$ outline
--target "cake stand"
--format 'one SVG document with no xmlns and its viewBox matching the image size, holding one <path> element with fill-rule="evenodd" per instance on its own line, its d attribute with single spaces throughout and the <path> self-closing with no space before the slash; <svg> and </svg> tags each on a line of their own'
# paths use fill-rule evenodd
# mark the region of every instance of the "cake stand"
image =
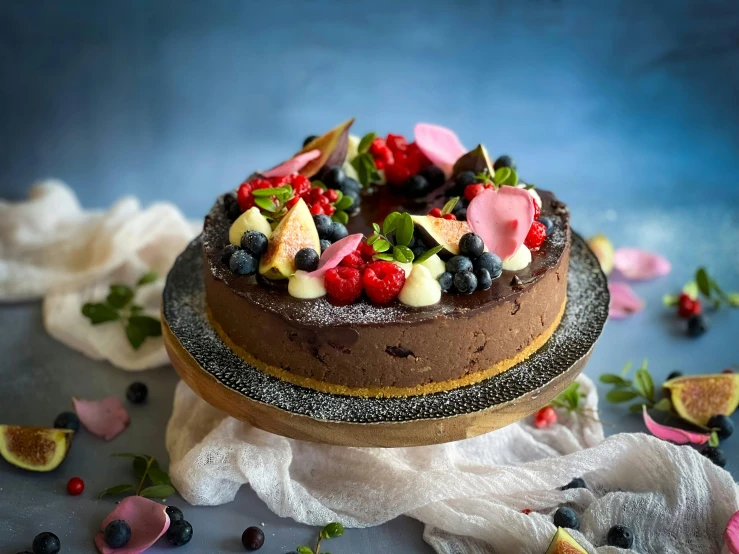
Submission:
<svg viewBox="0 0 739 554">
<path fill-rule="evenodd" d="M 164 340 L 170 359 L 182 379 L 205 401 L 230 415 L 269 432 L 296 439 L 338 445 L 366 447 L 400 447 L 442 443 L 473 437 L 513 423 L 544 407 L 569 385 L 582 370 L 607 319 L 609 299 L 606 279 L 595 256 L 581 237 L 573 233 L 568 283 L 568 298 L 562 322 L 546 344 L 525 361 L 500 374 L 472 385 L 449 391 L 403 398 L 366 398 L 326 393 L 298 386 L 265 374 L 236 355 L 222 342 L 210 324 L 205 310 L 201 240 L 196 238 L 178 258 L 168 276 L 163 295 L 162 319 Z"/>
</svg>

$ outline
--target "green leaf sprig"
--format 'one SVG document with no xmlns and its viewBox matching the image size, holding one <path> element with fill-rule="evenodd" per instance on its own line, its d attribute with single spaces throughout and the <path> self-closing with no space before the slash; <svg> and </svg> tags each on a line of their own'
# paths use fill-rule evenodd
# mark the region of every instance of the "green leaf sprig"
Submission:
<svg viewBox="0 0 739 554">
<path fill-rule="evenodd" d="M 517 186 L 519 181 L 516 170 L 506 167 L 499 167 L 492 176 L 487 169 L 476 175 L 477 182 L 483 184 L 490 184 L 494 185 L 498 188 L 501 186 Z M 529 188 L 534 188 L 533 185 L 526 187 Z"/>
<path fill-rule="evenodd" d="M 133 348 L 137 350 L 148 337 L 157 337 L 162 335 L 161 322 L 156 318 L 143 314 L 144 307 L 132 303 L 135 296 L 135 290 L 144 285 L 154 282 L 158 276 L 156 272 L 150 270 L 138 280 L 134 288 L 121 284 L 112 284 L 104 302 L 90 303 L 84 304 L 81 311 L 83 315 L 89 319 L 92 325 L 97 325 L 113 321 L 121 321 L 124 326 L 126 337 Z"/>
<path fill-rule="evenodd" d="M 414 224 L 409 213 L 391 212 L 385 219 L 381 227 L 378 223 L 373 224 L 373 233 L 367 240 L 367 244 L 372 245 L 376 253 L 375 258 L 386 261 L 397 261 L 401 263 L 410 263 L 414 261 L 414 252 L 408 247 L 413 240 Z M 394 240 L 388 237 L 394 232 Z"/>
<path fill-rule="evenodd" d="M 342 191 L 336 189 L 335 191 L 338 196 L 337 200 L 333 204 L 335 211 L 331 218 L 333 221 L 341 223 L 345 225 L 348 224 L 349 216 L 346 212 L 347 209 L 353 205 L 354 201 L 350 196 L 345 196 Z M 322 181 L 318 180 L 311 181 L 311 187 L 317 187 L 327 191 L 328 188 Z"/>
<path fill-rule="evenodd" d="M 718 284 L 715 278 L 709 275 L 707 271 L 704 267 L 699 267 L 696 271 L 693 281 L 686 284 L 683 288 L 681 292 L 693 298 L 697 298 L 699 294 L 703 296 L 706 301 L 711 303 L 714 309 L 718 309 L 723 305 L 734 308 L 739 308 L 739 292 L 732 292 L 726 293 Z M 663 298 L 663 304 L 667 307 L 673 307 L 678 304 L 680 295 L 665 295 Z"/>
<path fill-rule="evenodd" d="M 274 227 L 287 212 L 287 202 L 292 199 L 294 195 L 294 191 L 292 185 L 283 185 L 278 187 L 258 189 L 252 191 L 254 202 L 262 214 L 271 224 Z"/>
<path fill-rule="evenodd" d="M 126 484 L 117 485 L 104 490 L 99 496 L 100 500 L 106 496 L 115 496 L 135 490 L 135 495 L 150 498 L 162 499 L 170 496 L 175 493 L 175 489 L 171 486 L 169 474 L 161 469 L 157 460 L 153 457 L 145 454 L 122 453 L 112 455 L 118 457 L 131 458 L 134 472 L 139 479 L 138 485 Z"/>
<path fill-rule="evenodd" d="M 295 550 L 300 554 L 320 554 L 320 549 L 322 540 L 342 536 L 344 533 L 344 528 L 342 524 L 338 522 L 333 522 L 326 525 L 320 532 L 315 549 L 308 546 L 300 546 Z M 323 554 L 330 554 L 329 551 Z"/>
<path fill-rule="evenodd" d="M 580 383 L 573 382 L 549 404 L 556 408 L 563 409 L 569 414 L 574 413 L 605 425 L 607 424 L 597 417 L 597 410 L 587 409 L 581 400 L 587 395 L 580 390 Z"/>
<path fill-rule="evenodd" d="M 635 372 L 633 380 L 627 378 L 633 364 L 629 361 L 625 365 L 620 374 L 602 374 L 599 379 L 602 383 L 612 385 L 612 389 L 606 394 L 606 400 L 613 403 L 623 403 L 638 399 L 636 403 L 629 406 L 629 411 L 633 413 L 641 413 L 643 403 L 650 409 L 668 412 L 672 409 L 671 401 L 666 397 L 657 400 L 653 379 L 648 369 L 648 363 L 646 358 Z"/>
<path fill-rule="evenodd" d="M 362 137 L 358 145 L 358 155 L 350 162 L 356 171 L 360 183 L 365 189 L 374 183 L 378 183 L 382 180 L 377 168 L 373 157 L 369 151 L 371 145 L 377 133 L 371 132 Z"/>
</svg>

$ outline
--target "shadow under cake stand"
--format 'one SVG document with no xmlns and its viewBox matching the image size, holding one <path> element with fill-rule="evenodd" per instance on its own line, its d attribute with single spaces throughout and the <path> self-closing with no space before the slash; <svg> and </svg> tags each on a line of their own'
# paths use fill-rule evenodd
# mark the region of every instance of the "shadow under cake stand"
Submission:
<svg viewBox="0 0 739 554">
<path fill-rule="evenodd" d="M 182 379 L 204 400 L 228 414 L 269 432 L 296 439 L 344 446 L 397 447 L 436 444 L 473 437 L 513 423 L 544 407 L 570 384 L 582 370 L 605 323 L 608 314 L 609 296 L 606 280 L 594 255 L 580 236 L 573 232 L 567 292 L 568 298 L 562 321 L 547 343 L 526 360 L 504 372 L 475 384 L 449 391 L 402 398 L 366 398 L 326 393 L 298 386 L 265 374 L 236 355 L 224 344 L 210 324 L 205 310 L 201 238 L 196 238 L 178 258 L 168 276 L 163 295 L 163 337 L 170 359 Z"/>
</svg>

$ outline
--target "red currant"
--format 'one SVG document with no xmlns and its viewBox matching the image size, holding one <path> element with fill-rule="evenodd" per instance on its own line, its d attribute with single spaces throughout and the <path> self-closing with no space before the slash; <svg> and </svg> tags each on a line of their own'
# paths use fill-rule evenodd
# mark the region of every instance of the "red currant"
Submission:
<svg viewBox="0 0 739 554">
<path fill-rule="evenodd" d="M 81 478 L 77 477 L 73 477 L 68 481 L 67 486 L 67 491 L 69 495 L 76 496 L 81 494 L 84 490 L 85 486 L 84 482 Z"/>
<path fill-rule="evenodd" d="M 447 213 L 442 216 L 444 220 L 455 220 L 457 219 L 456 215 L 455 215 L 451 213 Z"/>
<path fill-rule="evenodd" d="M 557 422 L 557 416 L 556 412 L 552 406 L 547 406 L 535 413 L 534 418 L 534 426 L 539 429 L 542 429 L 550 426 Z"/>
<path fill-rule="evenodd" d="M 702 311 L 702 307 L 699 299 L 692 299 L 689 295 L 682 293 L 679 298 L 678 305 L 678 315 L 683 318 L 689 318 L 695 315 L 699 315 Z"/>
<path fill-rule="evenodd" d="M 466 199 L 470 201 L 485 190 L 485 187 L 481 184 L 471 184 L 466 187 L 464 191 L 464 195 Z"/>
<path fill-rule="evenodd" d="M 318 200 L 324 196 L 324 191 L 322 188 L 318 187 L 314 187 L 310 189 L 310 198 L 313 200 Z"/>
<path fill-rule="evenodd" d="M 436 208 L 431 209 L 428 214 L 429 216 L 434 217 L 438 217 L 436 218 L 442 217 L 442 212 L 440 208 L 436 207 Z"/>
<path fill-rule="evenodd" d="M 332 203 L 336 202 L 339 198 L 339 194 L 337 190 L 333 189 L 328 189 L 325 195 L 328 200 Z"/>
<path fill-rule="evenodd" d="M 325 214 L 324 208 L 319 204 L 317 203 L 311 206 L 310 207 L 310 211 L 311 215 L 318 215 Z"/>
</svg>

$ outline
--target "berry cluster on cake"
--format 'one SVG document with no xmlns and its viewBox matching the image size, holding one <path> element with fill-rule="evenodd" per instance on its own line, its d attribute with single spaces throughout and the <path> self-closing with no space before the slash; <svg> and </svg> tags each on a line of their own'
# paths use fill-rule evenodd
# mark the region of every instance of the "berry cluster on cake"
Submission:
<svg viewBox="0 0 739 554">
<path fill-rule="evenodd" d="M 205 220 L 203 238 L 206 302 L 210 321 L 226 344 L 249 363 L 280 379 L 327 392 L 366 396 L 405 396 L 435 392 L 469 385 L 508 369 L 541 348 L 559 324 L 565 308 L 570 239 L 568 209 L 553 194 L 520 182 L 514 160 L 504 155 L 493 162 L 482 144 L 468 152 L 451 130 L 436 125 L 416 124 L 412 143 L 398 134 L 354 136 L 350 132 L 352 119 L 319 136 L 308 137 L 299 153 L 272 169 L 251 174 L 236 190 L 219 197 Z"/>
</svg>

